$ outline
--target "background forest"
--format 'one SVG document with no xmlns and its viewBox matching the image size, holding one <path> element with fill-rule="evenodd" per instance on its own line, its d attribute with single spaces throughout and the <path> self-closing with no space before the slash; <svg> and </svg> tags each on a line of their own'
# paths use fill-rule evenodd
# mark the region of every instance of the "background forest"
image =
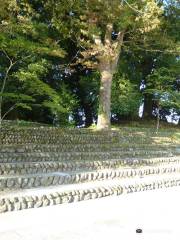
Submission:
<svg viewBox="0 0 180 240">
<path fill-rule="evenodd" d="M 0 123 L 4 120 L 21 120 L 52 124 L 62 126 L 90 126 L 98 121 L 102 128 L 109 127 L 110 123 L 120 123 L 126 121 L 137 121 L 141 118 L 146 121 L 157 118 L 166 122 L 168 116 L 178 121 L 180 112 L 180 2 L 175 0 L 130 0 L 126 1 L 114 0 L 45 0 L 0 0 Z"/>
</svg>

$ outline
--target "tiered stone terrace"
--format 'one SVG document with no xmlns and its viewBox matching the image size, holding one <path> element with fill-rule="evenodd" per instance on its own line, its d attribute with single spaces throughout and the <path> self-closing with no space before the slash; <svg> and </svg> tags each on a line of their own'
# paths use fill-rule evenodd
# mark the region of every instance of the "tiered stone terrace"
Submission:
<svg viewBox="0 0 180 240">
<path fill-rule="evenodd" d="M 162 131 L 157 135 L 150 129 L 143 129 L 123 128 L 119 130 L 104 132 L 97 132 L 93 130 L 81 129 L 77 130 L 73 129 L 64 129 L 45 127 L 31 127 L 27 128 L 3 127 L 0 130 L 0 212 L 26 209 L 92 199 L 132 192 L 150 190 L 157 188 L 168 187 L 180 185 L 180 132 L 176 130 L 170 130 Z"/>
</svg>

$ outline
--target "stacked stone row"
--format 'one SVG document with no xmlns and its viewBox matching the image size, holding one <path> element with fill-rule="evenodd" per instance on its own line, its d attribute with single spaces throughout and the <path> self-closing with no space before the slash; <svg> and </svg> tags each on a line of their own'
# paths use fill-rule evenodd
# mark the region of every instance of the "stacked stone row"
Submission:
<svg viewBox="0 0 180 240">
<path fill-rule="evenodd" d="M 104 135 L 104 134 L 95 133 L 87 132 L 87 134 L 82 134 L 81 131 L 75 131 L 74 135 L 71 131 L 64 131 L 60 129 L 52 128 L 28 128 L 22 129 L 24 128 L 20 128 L 18 129 L 1 129 L 0 140 L 1 140 L 1 144 L 24 144 L 33 143 L 42 144 L 44 143 L 49 144 L 70 143 L 74 142 L 75 143 L 79 142 L 84 143 L 89 142 L 93 142 L 96 140 L 98 140 L 102 142 L 107 142 L 115 140 L 118 138 L 117 134 L 112 133 Z"/>
<path fill-rule="evenodd" d="M 148 150 L 136 151 L 136 150 L 132 152 L 126 151 L 119 151 L 97 152 L 46 152 L 38 153 L 40 152 L 34 153 L 1 153 L 0 156 L 0 162 L 3 163 L 24 162 L 34 162 L 65 161 L 80 161 L 85 160 L 83 161 L 103 160 L 117 159 L 126 158 L 131 158 L 144 157 L 148 158 L 153 157 L 171 157 L 176 155 L 180 155 L 180 152 L 172 151 L 174 152 L 168 151 L 158 151 L 160 150 L 154 151 Z"/>
<path fill-rule="evenodd" d="M 60 173 L 38 174 L 23 175 L 18 177 L 14 176 L 0 177 L 0 189 L 1 191 L 9 189 L 10 190 L 20 189 L 33 188 L 44 186 L 44 187 L 57 185 L 68 184 L 82 183 L 92 181 L 115 179 L 130 178 L 138 176 L 139 177 L 144 177 L 150 175 L 158 175 L 174 173 L 180 173 L 180 164 L 175 166 L 163 167 L 152 167 L 137 169 L 124 169 L 110 170 L 82 172 Z"/>
<path fill-rule="evenodd" d="M 180 179 L 165 179 L 159 181 L 146 183 L 119 185 L 112 186 L 106 187 L 97 187 L 89 189 L 85 189 L 75 190 L 64 192 L 54 192 L 41 195 L 24 196 L 4 198 L 0 198 L 0 213 L 3 213 L 9 211 L 21 210 L 25 209 L 36 208 L 55 205 L 66 203 L 69 203 L 81 201 L 111 196 L 115 195 L 116 196 L 120 195 L 124 193 L 128 193 L 144 191 L 156 189 L 160 188 L 169 187 L 180 186 Z"/>
<path fill-rule="evenodd" d="M 54 161 L 48 162 L 29 162 L 23 163 L 25 162 L 17 163 L 1 163 L 0 166 L 0 175 L 19 174 L 31 174 L 40 173 L 61 172 L 65 172 L 81 170 L 90 170 L 88 171 L 94 170 L 111 169 L 115 169 L 125 167 L 130 167 L 134 168 L 142 166 L 152 166 L 156 167 L 156 165 L 171 164 L 179 164 L 180 162 L 180 157 L 176 157 L 172 158 L 168 158 L 146 159 L 127 159 L 103 161 L 95 161 L 87 162 L 83 161 L 65 162 L 52 162 Z"/>
<path fill-rule="evenodd" d="M 80 130 L 64 130 L 57 128 L 41 128 L 0 128 L 0 144 L 31 144 L 29 143 L 44 144 L 77 143 L 93 143 L 96 141 L 103 143 L 113 143 L 118 142 L 125 143 L 132 142 L 132 136 L 133 138 L 133 142 L 137 142 L 141 143 L 148 142 L 152 142 L 151 140 L 152 136 L 152 132 L 147 132 L 146 130 L 146 135 L 141 135 L 129 132 L 123 131 L 125 132 L 112 131 L 104 133 L 102 132 L 95 132 L 88 130 L 84 131 Z M 170 140 L 167 141 L 170 142 Z"/>
<path fill-rule="evenodd" d="M 0 145 L 0 153 L 28 153 L 35 152 L 33 153 L 42 152 L 67 152 L 65 151 L 72 152 L 80 152 L 78 151 L 85 152 L 90 152 L 94 151 L 98 152 L 105 151 L 113 151 L 117 150 L 122 151 L 127 151 L 131 152 L 136 151 L 140 151 L 145 149 L 152 150 L 162 150 L 166 150 L 175 151 L 179 149 L 180 152 L 180 148 L 179 145 L 174 145 L 172 144 L 169 146 L 157 144 L 150 144 L 152 145 L 146 144 L 141 144 L 141 145 L 134 143 L 128 144 L 116 143 L 110 144 L 112 143 L 104 144 L 98 143 L 94 143 L 88 144 L 90 143 L 82 144 L 78 144 L 80 143 L 76 144 L 67 144 L 49 145 L 45 144 L 37 145 L 33 144 L 25 145 Z"/>
</svg>

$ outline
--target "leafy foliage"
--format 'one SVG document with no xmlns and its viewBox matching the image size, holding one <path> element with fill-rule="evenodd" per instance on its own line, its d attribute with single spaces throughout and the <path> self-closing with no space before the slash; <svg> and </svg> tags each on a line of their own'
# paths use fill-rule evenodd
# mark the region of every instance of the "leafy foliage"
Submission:
<svg viewBox="0 0 180 240">
<path fill-rule="evenodd" d="M 130 119 L 137 118 L 138 116 L 138 112 L 140 104 L 142 100 L 141 94 L 139 92 L 137 86 L 131 83 L 125 76 L 121 76 L 117 74 L 116 73 L 112 88 L 112 115 L 119 116 L 123 116 L 127 118 L 129 117 Z"/>
<path fill-rule="evenodd" d="M 143 98 L 150 97 L 156 107 L 157 101 L 162 109 L 166 109 L 166 115 L 170 109 L 178 114 L 180 108 L 179 103 L 179 51 L 179 4 L 177 0 L 172 1 L 138 0 L 110 0 L 58 0 L 54 2 L 54 0 L 24 0 L 20 1 L 10 0 L 0 0 L 0 106 L 1 116 L 13 119 L 21 118 L 25 120 L 31 119 L 37 121 L 60 124 L 68 124 L 70 114 L 78 123 L 75 116 L 83 112 L 81 117 L 87 126 L 97 119 L 99 96 L 98 92 L 100 79 L 100 61 L 103 59 L 112 63 L 121 51 L 121 57 L 113 72 L 117 72 L 113 79 L 112 92 L 112 114 L 120 118 L 126 117 L 133 118 L 138 115 L 138 109 Z M 122 45 L 118 45 L 120 33 L 124 34 Z M 139 89 L 143 81 L 145 87 L 144 92 Z M 86 71 L 94 72 L 87 75 Z"/>
<path fill-rule="evenodd" d="M 156 70 L 151 74 L 148 77 L 148 88 L 145 92 L 152 93 L 154 97 L 154 99 L 158 104 L 161 107 L 166 107 L 178 109 L 180 108 L 180 93 L 176 89 L 174 90 L 175 85 L 176 81 L 177 73 L 169 69 L 163 67 Z"/>
</svg>

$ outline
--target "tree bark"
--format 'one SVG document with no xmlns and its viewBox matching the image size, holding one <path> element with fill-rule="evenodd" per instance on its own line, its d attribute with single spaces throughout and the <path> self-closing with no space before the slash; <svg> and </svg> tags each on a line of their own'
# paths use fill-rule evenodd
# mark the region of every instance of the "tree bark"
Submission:
<svg viewBox="0 0 180 240">
<path fill-rule="evenodd" d="M 142 115 L 143 119 L 148 119 L 146 120 L 153 119 L 152 110 L 153 112 L 153 99 L 152 101 L 153 95 L 151 94 L 145 94 L 144 97 L 144 102 L 143 117 Z"/>
<path fill-rule="evenodd" d="M 111 103 L 111 89 L 113 74 L 111 68 L 110 63 L 105 63 L 104 61 L 103 65 L 101 62 L 102 69 L 101 67 L 101 81 L 100 85 L 99 102 L 98 118 L 97 125 L 97 129 L 100 130 L 104 129 L 105 130 L 110 128 L 110 123 L 111 113 L 110 109 Z"/>
<path fill-rule="evenodd" d="M 116 42 L 112 40 L 112 32 L 113 28 L 112 24 L 108 24 L 107 27 L 104 42 L 100 41 L 97 37 L 96 42 L 101 52 L 99 59 L 99 70 L 101 74 L 100 88 L 99 97 L 99 107 L 98 112 L 97 129 L 100 130 L 106 130 L 110 129 L 111 121 L 111 90 L 113 75 L 115 72 L 117 68 L 119 57 L 121 50 L 122 44 L 123 42 L 124 32 L 119 32 Z"/>
<path fill-rule="evenodd" d="M 3 97 L 2 95 L 4 92 L 6 85 L 9 73 L 11 69 L 16 62 L 13 63 L 12 61 L 6 52 L 4 50 L 2 51 L 5 56 L 9 61 L 9 65 L 5 73 L 5 75 L 3 79 L 2 84 L 0 91 L 0 127 L 2 124 L 2 119 L 3 121 L 2 117 L 3 119 L 2 113 Z"/>
</svg>

